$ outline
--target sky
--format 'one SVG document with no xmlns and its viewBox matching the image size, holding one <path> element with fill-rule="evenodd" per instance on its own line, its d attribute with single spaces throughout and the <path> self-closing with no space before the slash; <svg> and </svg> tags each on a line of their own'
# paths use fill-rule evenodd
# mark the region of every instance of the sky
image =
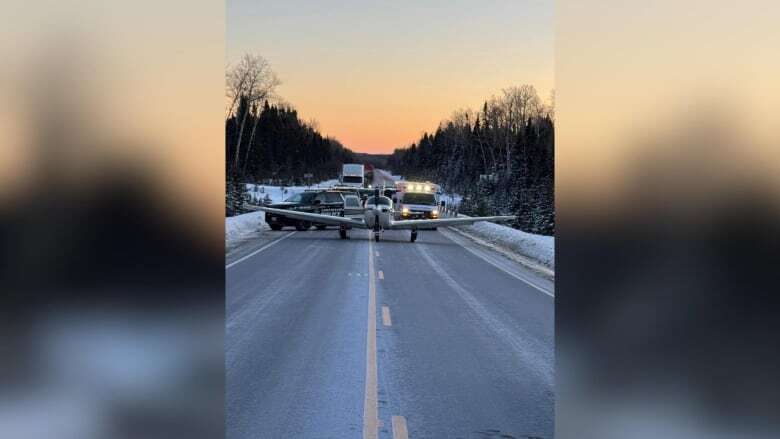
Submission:
<svg viewBox="0 0 780 439">
<path fill-rule="evenodd" d="M 547 99 L 554 86 L 554 37 L 552 0 L 427 1 L 423 0 L 367 1 L 290 0 L 280 1 L 250 0 L 228 0 L 226 15 L 226 55 L 228 65 L 247 53 L 259 54 L 269 61 L 283 83 L 277 90 L 278 95 L 297 109 L 300 117 L 306 121 L 316 120 L 321 133 L 338 138 L 346 147 L 359 152 L 386 153 L 416 141 L 422 133 L 434 131 L 440 122 L 459 109 L 477 108 L 492 95 L 499 95 L 503 88 L 528 84 L 535 86 L 542 98 Z"/>
</svg>

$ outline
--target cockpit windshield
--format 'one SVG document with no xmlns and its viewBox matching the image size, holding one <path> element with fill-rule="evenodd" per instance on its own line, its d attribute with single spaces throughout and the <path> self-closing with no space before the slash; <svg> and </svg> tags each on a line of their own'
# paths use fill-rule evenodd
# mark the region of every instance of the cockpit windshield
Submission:
<svg viewBox="0 0 780 439">
<path fill-rule="evenodd" d="M 381 197 L 376 197 L 372 196 L 367 199 L 366 204 L 377 205 L 382 205 L 389 206 L 392 204 L 390 199 L 389 198 L 380 196 Z"/>
</svg>

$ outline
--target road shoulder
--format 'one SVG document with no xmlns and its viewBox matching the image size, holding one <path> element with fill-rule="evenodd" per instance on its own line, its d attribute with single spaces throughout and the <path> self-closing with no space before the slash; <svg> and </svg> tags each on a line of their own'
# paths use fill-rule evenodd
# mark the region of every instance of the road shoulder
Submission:
<svg viewBox="0 0 780 439">
<path fill-rule="evenodd" d="M 475 235 L 455 227 L 439 228 L 441 234 L 489 263 L 551 296 L 554 296 L 554 285 L 555 275 L 554 270 L 528 257 L 486 241 Z"/>
</svg>

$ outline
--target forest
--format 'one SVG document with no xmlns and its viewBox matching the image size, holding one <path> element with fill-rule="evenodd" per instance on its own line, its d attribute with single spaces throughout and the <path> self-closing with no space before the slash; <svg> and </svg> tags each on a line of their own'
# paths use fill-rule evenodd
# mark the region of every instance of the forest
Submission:
<svg viewBox="0 0 780 439">
<path fill-rule="evenodd" d="M 293 184 L 303 184 L 305 175 L 312 174 L 307 180 L 315 182 L 333 178 L 338 175 L 342 163 L 355 161 L 355 154 L 344 146 L 336 139 L 322 136 L 313 124 L 302 121 L 293 107 L 283 101 L 275 93 L 275 88 L 282 83 L 262 56 L 246 54 L 237 64 L 228 67 L 226 74 L 226 89 L 227 105 L 225 125 L 226 189 L 226 215 L 230 216 L 240 212 L 243 203 L 244 183 Z"/>
<path fill-rule="evenodd" d="M 310 173 L 314 181 L 326 180 L 339 174 L 341 163 L 355 161 L 355 154 L 344 146 L 336 139 L 324 137 L 314 128 L 300 119 L 295 109 L 285 105 L 271 105 L 266 99 L 262 106 L 250 107 L 246 98 L 241 98 L 236 115 L 228 120 L 226 126 L 226 156 L 234 159 L 228 166 L 247 182 L 279 182 L 289 184 L 301 183 L 304 175 Z M 250 128 L 249 135 L 238 141 L 241 136 L 241 120 Z"/>
<path fill-rule="evenodd" d="M 443 121 L 433 133 L 424 133 L 416 143 L 395 150 L 388 160 L 388 165 L 394 172 L 412 180 L 428 180 L 440 183 L 445 191 L 462 195 L 461 212 L 474 215 L 513 214 L 519 217 L 515 227 L 528 232 L 552 235 L 555 227 L 554 186 L 554 95 L 550 96 L 549 102 L 544 103 L 532 85 L 504 89 L 501 95 L 485 101 L 480 111 L 462 110 L 455 113 L 449 120 Z"/>
</svg>

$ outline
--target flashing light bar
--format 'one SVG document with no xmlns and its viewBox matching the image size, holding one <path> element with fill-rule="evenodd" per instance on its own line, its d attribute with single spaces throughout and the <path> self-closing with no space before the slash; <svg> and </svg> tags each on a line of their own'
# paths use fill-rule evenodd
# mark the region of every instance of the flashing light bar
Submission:
<svg viewBox="0 0 780 439">
<path fill-rule="evenodd" d="M 428 183 L 407 182 L 399 186 L 404 190 L 410 192 L 431 193 L 434 191 L 436 186 Z"/>
</svg>

